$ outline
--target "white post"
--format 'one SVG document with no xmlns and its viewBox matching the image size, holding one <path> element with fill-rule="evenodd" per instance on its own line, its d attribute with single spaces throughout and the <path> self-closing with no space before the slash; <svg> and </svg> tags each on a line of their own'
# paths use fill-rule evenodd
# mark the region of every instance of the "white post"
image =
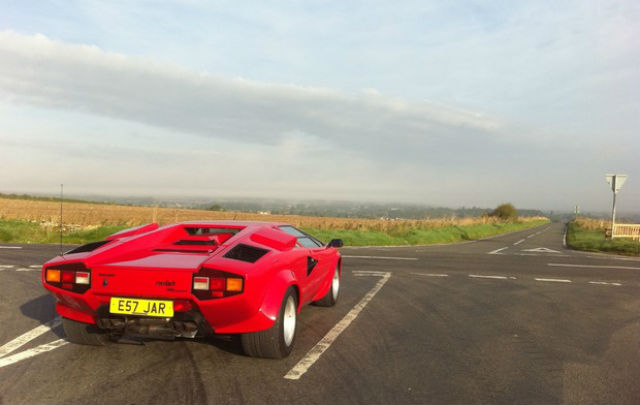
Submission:
<svg viewBox="0 0 640 405">
<path fill-rule="evenodd" d="M 613 194 L 613 200 L 611 220 L 611 239 L 615 238 L 615 216 L 616 200 L 616 196 L 619 191 L 626 180 L 627 176 L 626 174 L 606 174 L 606 178 L 607 182 L 611 185 L 611 187 Z"/>
<path fill-rule="evenodd" d="M 616 194 L 617 194 L 614 190 L 613 195 L 613 201 L 611 221 L 612 226 L 611 231 L 611 239 L 615 239 L 615 226 L 616 198 Z M 615 183 L 615 175 L 614 177 L 614 185 Z"/>
</svg>

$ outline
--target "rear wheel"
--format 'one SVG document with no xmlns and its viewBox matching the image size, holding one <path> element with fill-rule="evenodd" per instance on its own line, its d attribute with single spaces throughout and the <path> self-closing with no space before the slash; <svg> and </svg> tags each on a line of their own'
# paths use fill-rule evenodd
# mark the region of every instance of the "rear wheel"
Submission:
<svg viewBox="0 0 640 405">
<path fill-rule="evenodd" d="M 66 318 L 63 318 L 62 324 L 68 341 L 72 343 L 97 346 L 103 346 L 109 343 L 109 339 L 108 335 L 101 331 L 96 325 L 83 323 Z"/>
<path fill-rule="evenodd" d="M 266 330 L 257 332 L 242 334 L 241 339 L 243 349 L 246 354 L 253 357 L 274 358 L 283 358 L 289 355 L 293 347 L 295 341 L 297 325 L 297 299 L 295 291 L 291 286 L 287 291 L 282 302 L 280 311 L 275 323 L 272 327 Z"/>
<path fill-rule="evenodd" d="M 332 279 L 331 286 L 325 296 L 318 300 L 314 302 L 317 306 L 329 307 L 334 306 L 337 301 L 339 293 L 340 285 L 340 274 L 339 269 L 340 268 L 336 267 Z"/>
</svg>

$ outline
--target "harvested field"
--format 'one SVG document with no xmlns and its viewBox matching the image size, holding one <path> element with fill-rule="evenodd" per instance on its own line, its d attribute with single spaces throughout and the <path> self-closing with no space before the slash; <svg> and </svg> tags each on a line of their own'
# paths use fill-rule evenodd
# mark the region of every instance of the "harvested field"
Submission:
<svg viewBox="0 0 640 405">
<path fill-rule="evenodd" d="M 215 211 L 169 208 L 81 203 L 64 203 L 63 208 L 63 221 L 66 226 L 133 226 L 153 222 L 163 224 L 181 221 L 200 220 L 242 220 L 287 222 L 299 227 L 322 229 L 371 230 L 389 233 L 400 233 L 412 228 L 432 229 L 445 227 L 500 223 L 501 221 L 492 217 L 478 217 L 413 220 L 382 220 L 351 218 L 318 217 L 287 215 L 265 215 L 245 212 Z M 60 206 L 58 202 L 0 198 L 0 219 L 11 220 L 25 220 L 58 227 Z M 521 218 L 520 221 L 527 222 L 542 219 L 541 218 Z"/>
</svg>

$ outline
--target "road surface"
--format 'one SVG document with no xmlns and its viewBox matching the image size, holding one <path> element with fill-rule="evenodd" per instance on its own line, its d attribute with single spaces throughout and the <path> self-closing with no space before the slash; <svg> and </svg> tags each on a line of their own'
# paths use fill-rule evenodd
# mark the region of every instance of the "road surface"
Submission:
<svg viewBox="0 0 640 405">
<path fill-rule="evenodd" d="M 48 245 L 0 245 L 0 403 L 182 404 L 327 403 L 640 403 L 640 259 L 570 251 L 563 247 L 563 224 L 552 225 L 473 242 L 437 246 L 378 248 L 342 248 L 344 258 L 342 292 L 336 308 L 306 307 L 301 312 L 296 346 L 288 359 L 266 360 L 245 357 L 235 339 L 223 338 L 201 341 L 150 342 L 145 345 L 78 346 L 66 343 L 51 298 L 41 286 L 39 276 L 40 264 L 57 254 L 59 247 Z"/>
</svg>

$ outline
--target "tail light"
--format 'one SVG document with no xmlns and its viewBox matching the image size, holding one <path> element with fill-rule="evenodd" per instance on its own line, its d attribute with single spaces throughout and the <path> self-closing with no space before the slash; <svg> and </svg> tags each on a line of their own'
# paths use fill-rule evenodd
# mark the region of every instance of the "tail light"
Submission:
<svg viewBox="0 0 640 405">
<path fill-rule="evenodd" d="M 244 284 L 244 279 L 238 275 L 211 269 L 201 268 L 193 277 L 193 293 L 198 299 L 203 300 L 217 298 L 221 298 L 239 294 L 243 292 Z"/>
<path fill-rule="evenodd" d="M 57 266 L 45 269 L 45 280 L 47 284 L 77 293 L 84 293 L 90 288 L 91 272 L 81 263 L 72 263 Z"/>
</svg>

